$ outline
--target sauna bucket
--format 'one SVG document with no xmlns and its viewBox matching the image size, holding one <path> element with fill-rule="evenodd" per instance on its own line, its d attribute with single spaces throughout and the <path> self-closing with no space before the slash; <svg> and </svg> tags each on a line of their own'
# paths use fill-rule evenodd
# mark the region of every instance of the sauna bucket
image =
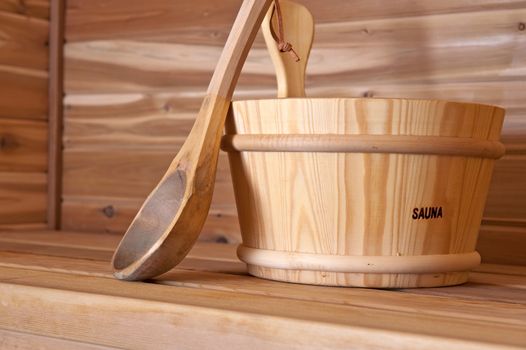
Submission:
<svg viewBox="0 0 526 350">
<path fill-rule="evenodd" d="M 423 287 L 454 285 L 466 282 L 469 270 L 480 264 L 480 256 L 475 250 L 478 233 L 495 160 L 504 154 L 504 147 L 499 141 L 505 110 L 494 106 L 433 100 L 358 98 L 291 98 L 239 101 L 232 103 L 222 143 L 222 149 L 228 152 L 243 243 L 238 248 L 238 257 L 247 264 L 250 275 L 274 280 L 321 285 L 390 288 Z"/>
</svg>

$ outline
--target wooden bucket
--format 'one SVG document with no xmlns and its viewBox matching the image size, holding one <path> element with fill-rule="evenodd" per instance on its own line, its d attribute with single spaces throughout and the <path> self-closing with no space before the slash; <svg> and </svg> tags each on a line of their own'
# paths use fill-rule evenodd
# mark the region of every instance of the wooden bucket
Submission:
<svg viewBox="0 0 526 350">
<path fill-rule="evenodd" d="M 238 258 L 247 263 L 249 273 L 255 276 L 282 281 L 324 285 L 390 288 L 443 286 L 459 284 L 467 281 L 469 270 L 480 264 L 480 255 L 474 250 L 495 160 L 503 155 L 504 147 L 499 141 L 505 110 L 493 106 L 432 100 L 349 98 L 300 98 L 241 101 L 233 102 L 222 144 L 223 149 L 228 151 L 243 242 L 238 249 Z"/>
</svg>

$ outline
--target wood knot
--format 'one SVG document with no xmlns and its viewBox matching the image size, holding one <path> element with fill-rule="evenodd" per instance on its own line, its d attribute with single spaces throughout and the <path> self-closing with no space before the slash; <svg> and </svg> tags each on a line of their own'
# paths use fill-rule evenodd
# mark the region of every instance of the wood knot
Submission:
<svg viewBox="0 0 526 350">
<path fill-rule="evenodd" d="M 173 109 L 172 105 L 169 103 L 165 103 L 163 106 L 163 110 L 166 112 L 171 112 Z"/>
<path fill-rule="evenodd" d="M 102 209 L 102 212 L 106 217 L 111 218 L 114 216 L 115 212 L 115 210 L 113 206 L 112 205 L 108 205 Z"/>
<path fill-rule="evenodd" d="M 28 7 L 26 3 L 26 0 L 19 0 L 18 5 L 17 12 L 20 14 L 26 15 L 28 11 Z"/>
<path fill-rule="evenodd" d="M 226 237 L 222 236 L 218 236 L 215 240 L 214 239 L 215 243 L 227 244 L 228 243 L 228 239 Z"/>
<path fill-rule="evenodd" d="M 0 135 L 0 150 L 14 149 L 15 148 L 19 145 L 15 138 L 11 135 L 5 134 L 4 135 Z"/>
<path fill-rule="evenodd" d="M 526 30 L 526 24 L 522 22 L 521 21 L 518 25 L 518 29 L 519 31 L 523 31 Z"/>
</svg>

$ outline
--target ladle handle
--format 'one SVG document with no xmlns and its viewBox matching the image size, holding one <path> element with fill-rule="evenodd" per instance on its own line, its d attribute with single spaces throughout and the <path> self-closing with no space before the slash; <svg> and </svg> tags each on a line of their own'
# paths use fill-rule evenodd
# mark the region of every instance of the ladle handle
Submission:
<svg viewBox="0 0 526 350">
<path fill-rule="evenodd" d="M 239 75 L 252 44 L 259 29 L 259 25 L 264 17 L 266 11 L 270 6 L 273 0 L 244 0 L 241 7 L 221 55 L 208 88 L 207 94 L 222 97 L 228 100 L 232 98 L 233 92 Z"/>
<path fill-rule="evenodd" d="M 244 0 L 232 28 L 220 57 L 194 125 L 187 140 L 194 140 L 190 142 L 185 142 L 183 149 L 186 153 L 199 156 L 198 162 L 208 162 L 217 160 L 209 158 L 209 148 L 218 148 L 228 110 L 237 81 L 247 56 L 267 10 L 271 6 L 272 0 Z M 193 151 L 198 147 L 203 151 L 198 154 Z"/>
</svg>

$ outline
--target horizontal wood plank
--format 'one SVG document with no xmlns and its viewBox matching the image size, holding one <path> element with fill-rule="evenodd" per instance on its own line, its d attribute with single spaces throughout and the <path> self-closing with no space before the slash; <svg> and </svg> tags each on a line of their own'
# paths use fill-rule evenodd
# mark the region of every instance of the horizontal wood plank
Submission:
<svg viewBox="0 0 526 350">
<path fill-rule="evenodd" d="M 48 104 L 47 95 L 47 73 L 40 71 L 34 71 L 12 67 L 0 66 L 0 118 L 13 118 L 36 119 L 44 120 L 47 119 L 47 108 Z"/>
<path fill-rule="evenodd" d="M 190 288 L 135 283 L 134 288 L 127 288 L 125 282 L 99 277 L 79 277 L 57 273 L 1 268 L 2 281 L 0 287 L 4 302 L 0 306 L 0 310 L 6 317 L 0 318 L 0 326 L 14 331 L 20 330 L 109 346 L 143 349 L 166 348 L 175 343 L 182 349 L 210 347 L 220 339 L 222 344 L 231 349 L 255 348 L 289 349 L 293 347 L 306 349 L 333 348 L 347 348 L 349 343 L 363 343 L 363 347 L 404 348 L 404 344 L 420 344 L 419 348 L 431 348 L 439 346 L 460 347 L 467 349 L 497 349 L 505 345 L 518 347 L 524 345 L 522 325 L 513 326 L 480 321 L 470 322 L 459 319 L 430 315 L 406 314 L 398 312 L 343 305 L 325 304 L 322 309 L 318 303 L 294 300 L 279 303 L 274 297 L 236 294 L 219 291 L 203 291 Z M 72 327 L 71 314 L 76 321 Z"/>
<path fill-rule="evenodd" d="M 0 171 L 26 172 L 45 172 L 47 168 L 47 124 L 43 121 L 22 120 L 14 119 L 0 119 Z"/>
<path fill-rule="evenodd" d="M 486 204 L 486 207 L 484 216 L 489 219 L 497 218 L 511 221 L 525 219 L 526 207 L 526 183 L 525 179 L 526 173 L 526 154 L 516 154 L 508 155 L 504 157 L 496 163 L 494 172 Z"/>
<path fill-rule="evenodd" d="M 12 173 L 0 172 L 0 225 L 8 224 L 11 225 L 44 222 L 46 213 L 46 194 L 47 190 L 46 175 L 42 173 Z"/>
<path fill-rule="evenodd" d="M 436 339 L 442 347 L 455 339 L 451 346 L 480 348 L 507 345 L 524 346 L 526 300 L 523 291 L 526 286 L 526 273 L 518 267 L 513 275 L 497 274 L 498 266 L 490 265 L 489 270 L 473 273 L 471 283 L 458 287 L 419 289 L 393 291 L 352 288 L 335 288 L 281 283 L 254 278 L 235 272 L 219 271 L 213 266 L 236 260 L 230 246 L 198 244 L 190 254 L 187 265 L 171 271 L 152 283 L 133 283 L 116 281 L 111 276 L 108 253 L 105 257 L 98 252 L 110 253 L 117 240 L 94 234 L 46 232 L 0 233 L 0 286 L 4 301 L 1 306 L 11 318 L 0 321 L 1 327 L 106 345 L 128 347 L 127 341 L 115 336 L 125 324 L 149 336 L 161 327 L 162 332 L 155 336 L 155 342 L 143 343 L 144 337 L 133 337 L 134 348 L 164 346 L 168 334 L 176 341 L 181 335 L 168 325 L 178 324 L 175 329 L 185 328 L 184 336 L 207 328 L 207 334 L 200 337 L 231 341 L 230 348 L 240 345 L 235 340 L 243 333 L 263 343 L 271 330 L 260 333 L 246 326 L 259 319 L 258 327 L 281 322 L 287 327 L 287 337 L 274 338 L 273 347 L 291 345 L 290 338 L 296 328 L 295 322 L 301 321 L 301 338 L 306 337 L 306 329 L 326 332 L 328 327 L 339 325 L 327 346 L 338 348 L 336 340 L 351 332 L 354 344 L 362 339 L 355 334 L 356 327 L 375 334 L 384 343 L 386 334 L 399 337 L 393 349 L 412 341 L 421 348 L 435 348 L 434 344 L 421 343 L 427 338 Z M 215 332 L 219 319 L 223 319 L 223 331 L 227 330 L 230 336 L 226 338 L 208 333 Z M 325 346 L 314 338 L 306 342 L 295 340 L 303 348 Z M 67 327 L 66 319 L 75 309 L 79 327 Z M 125 310 L 141 313 L 141 327 L 136 327 L 138 320 Z M 58 257 L 51 251 L 54 243 L 62 248 Z M 110 332 L 105 332 L 107 320 L 114 322 Z M 235 320 L 242 315 L 243 319 L 232 323 L 224 321 L 223 317 Z M 61 325 L 60 329 L 47 327 L 51 318 L 52 323 Z M 363 347 L 377 347 L 368 340 Z M 84 256 L 77 254 L 84 245 Z M 423 335 L 420 340 L 406 338 Z M 187 317 L 174 319 L 176 313 Z M 162 310 L 164 318 L 160 318 L 158 310 Z M 209 316 L 201 318 L 201 311 Z M 18 248 L 8 244 L 19 243 Z M 345 349 L 349 342 L 342 342 Z"/>
<path fill-rule="evenodd" d="M 262 294 L 283 297 L 288 293 L 298 299 L 324 302 L 374 306 L 368 302 L 354 300 L 366 291 L 377 298 L 393 296 L 393 293 L 378 294 L 369 289 L 339 288 L 331 288 L 272 282 L 255 278 L 246 278 L 246 265 L 238 260 L 235 253 L 235 245 L 206 243 L 198 242 L 183 262 L 174 270 L 160 277 L 156 282 L 172 285 L 257 294 Z M 113 252 L 119 241 L 119 236 L 115 235 L 75 232 L 38 231 L 21 233 L 3 232 L 0 236 L 0 250 L 6 250 L 0 254 L 0 266 L 19 267 L 42 271 L 49 271 L 107 277 L 112 277 L 109 261 Z M 484 299 L 513 304 L 526 304 L 526 297 L 521 290 L 525 288 L 526 268 L 522 266 L 483 264 L 471 273 L 470 283 L 460 287 L 397 290 L 401 292 L 414 295 L 439 293 L 445 296 L 450 294 L 461 299 Z M 386 303 L 381 308 L 393 308 L 398 304 Z M 214 277 L 209 273 L 220 273 Z M 302 293 L 291 293 L 294 289 Z M 396 293 L 403 301 L 405 297 Z M 183 273 L 181 270 L 196 272 Z M 348 300 L 349 295 L 355 296 Z M 199 284 L 196 279 L 202 279 Z M 470 293 L 473 288 L 476 293 Z M 380 303 L 373 307 L 380 307 Z"/>
<path fill-rule="evenodd" d="M 159 149 L 126 148 L 120 149 L 97 149 L 91 148 L 65 150 L 64 155 L 64 168 L 63 191 L 64 196 L 96 196 L 134 198 L 144 198 L 155 186 L 165 172 L 180 146 L 179 145 L 171 150 Z M 231 190 L 231 181 L 227 156 L 223 152 L 220 156 L 216 179 L 216 188 L 219 189 L 223 185 Z M 233 202 L 233 197 L 225 193 L 219 200 Z"/>
<path fill-rule="evenodd" d="M 49 22 L 42 19 L 9 13 L 0 10 L 0 32 L 2 35 L 0 41 L 1 45 L 0 65 L 30 68 L 45 71 L 48 65 L 48 49 L 47 49 Z"/>
<path fill-rule="evenodd" d="M 146 93 L 84 95 L 80 94 L 69 94 L 65 100 L 65 120 L 64 143 L 66 148 L 111 147 L 174 148 L 182 143 L 191 129 L 202 98 L 202 90 L 182 92 Z M 314 96 L 327 97 L 331 96 L 417 98 L 433 98 L 460 101 L 473 101 L 504 106 L 507 110 L 503 132 L 503 141 L 510 152 L 526 152 L 526 145 L 520 135 L 526 132 L 526 126 L 523 122 L 526 117 L 526 102 L 521 93 L 526 87 L 526 82 L 505 81 L 503 82 L 471 83 L 425 84 L 343 86 L 320 87 L 309 92 Z M 270 98 L 276 95 L 275 88 L 262 89 L 253 91 L 248 90 L 240 92 L 238 98 L 252 98 L 263 97 Z"/>
<path fill-rule="evenodd" d="M 505 79 L 519 79 L 524 73 L 523 59 L 526 55 L 526 42 L 519 27 L 526 9 L 496 11 L 409 18 L 393 18 L 369 21 L 349 22 L 319 26 L 319 43 L 315 42 L 308 69 L 307 85 L 311 86 L 354 84 L 367 82 L 384 83 L 416 82 L 425 83 L 442 82 L 483 81 Z M 152 40 L 119 39 L 114 36 L 114 32 L 108 31 L 108 36 L 91 41 L 73 42 L 66 45 L 66 89 L 67 93 L 106 92 L 138 92 L 187 87 L 206 87 L 221 50 L 220 46 L 201 44 L 192 39 L 184 43 L 169 43 Z M 240 81 L 241 86 L 263 85 L 273 83 L 273 73 L 268 55 L 263 47 L 251 50 Z M 189 51 L 193 57 L 192 61 L 187 59 Z"/>
<path fill-rule="evenodd" d="M 26 224 L 28 223 L 16 224 L 0 224 L 0 231 L 4 232 L 23 231 L 42 230 L 48 228 L 47 224 L 43 222 L 41 223 L 32 223 Z"/>
<path fill-rule="evenodd" d="M 502 224 L 500 225 L 483 225 L 480 234 L 477 249 L 483 258 L 483 262 L 498 264 L 513 264 L 526 266 L 526 241 L 526 225 L 520 227 L 506 226 Z"/>
<path fill-rule="evenodd" d="M 73 349 L 80 350 L 105 350 L 116 349 L 116 348 L 101 346 L 62 339 L 46 336 L 42 336 L 34 334 L 16 332 L 0 329 L 0 346 L 4 349 L 31 350 L 37 349 L 42 350 L 69 350 Z"/>
<path fill-rule="evenodd" d="M 69 197 L 65 196 L 62 206 L 63 213 L 61 227 L 67 230 L 78 230 L 90 232 L 102 232 L 123 234 L 126 230 L 142 204 L 143 199 L 137 199 L 102 197 Z M 230 201 L 224 206 L 218 199 L 219 192 L 215 192 L 211 209 L 200 236 L 200 241 L 207 241 L 237 243 L 241 241 L 239 225 L 235 208 L 230 205 Z"/>
<path fill-rule="evenodd" d="M 89 203 L 89 197 L 99 197 L 109 198 L 108 204 L 102 206 L 100 201 L 88 212 L 98 212 L 97 218 L 104 219 L 105 224 L 100 224 L 112 232 L 122 232 L 136 211 L 138 205 L 154 187 L 163 174 L 176 151 L 170 152 L 161 149 L 133 148 L 112 149 L 80 148 L 68 150 L 64 153 L 65 166 L 64 171 L 63 193 L 65 197 L 75 197 L 78 202 L 82 196 Z M 490 219 L 499 218 L 503 220 L 512 221 L 522 219 L 524 213 L 523 209 L 526 205 L 523 201 L 526 196 L 526 188 L 523 179 L 525 159 L 523 155 L 510 155 L 497 162 L 493 182 L 488 199 L 485 213 L 485 217 Z M 230 214 L 235 204 L 227 159 L 223 154 L 220 160 L 212 208 L 220 211 L 224 208 L 229 208 Z M 122 221 L 110 219 L 111 225 L 103 216 L 102 209 L 113 204 L 115 209 L 118 205 L 111 202 L 126 203 L 118 213 L 128 213 L 122 217 Z M 135 204 L 117 199 L 140 199 Z M 96 218 L 78 221 L 96 223 Z M 81 229 L 95 229 L 95 226 L 88 225 Z M 74 229 L 74 226 L 66 225 L 67 229 Z M 65 222 L 76 223 L 65 218 Z M 229 228 L 235 229 L 234 225 L 228 225 Z M 223 227 L 218 229 L 223 232 Z"/>
<path fill-rule="evenodd" d="M 520 79 L 524 70 L 520 53 L 513 42 L 496 46 L 470 46 L 435 47 L 426 49 L 368 48 L 366 57 L 361 53 L 360 48 L 313 49 L 310 62 L 323 62 L 323 64 L 309 66 L 306 82 L 307 87 L 334 86 L 364 84 L 373 81 L 377 84 L 394 84 L 400 81 L 418 83 L 476 82 L 489 80 Z M 173 45 L 165 49 L 166 44 L 106 41 L 89 43 L 67 44 L 65 48 L 65 89 L 67 93 L 106 93 L 131 92 L 135 93 L 163 91 L 187 87 L 204 89 L 207 85 L 220 53 L 220 49 L 193 47 L 186 45 Z M 267 86 L 272 87 L 275 83 L 267 53 L 261 49 L 253 49 L 250 53 L 239 82 L 238 88 L 252 89 L 256 86 Z M 188 51 L 198 51 L 198 58 L 191 61 L 186 60 Z M 510 68 L 510 61 L 518 62 Z M 478 65 L 471 64 L 476 57 Z M 347 59 L 357 56 L 361 59 Z M 160 52 L 154 56 L 149 53 Z"/>
<path fill-rule="evenodd" d="M 404 312 L 413 312 L 509 324 L 522 325 L 525 320 L 522 311 L 526 306 L 526 299 L 520 297 L 510 302 L 509 296 L 516 288 L 521 289 L 525 280 L 523 276 L 517 277 L 484 273 L 474 273 L 471 279 L 478 282 L 471 282 L 474 287 L 484 290 L 483 284 L 494 283 L 493 288 L 499 291 L 492 296 L 494 300 L 483 306 L 462 297 L 452 298 L 446 303 L 442 300 L 414 290 L 384 291 L 368 289 L 336 288 L 281 283 L 250 277 L 245 274 L 230 274 L 223 271 L 211 272 L 213 261 L 208 259 L 208 265 L 200 264 L 201 270 L 196 270 L 196 259 L 188 258 L 194 262 L 177 268 L 155 280 L 157 284 L 199 289 L 225 291 L 253 295 L 265 295 L 285 299 L 292 299 L 342 305 L 349 305 Z M 87 276 L 113 278 L 110 267 L 107 261 L 89 259 L 75 256 L 76 258 L 11 252 L 0 252 L 0 266 Z M 517 286 L 509 285 L 516 280 Z M 513 304 L 519 304 L 515 310 Z M 210 250 L 216 248 L 209 245 Z M 499 299 L 500 295 L 506 297 Z"/>
<path fill-rule="evenodd" d="M 141 205 L 142 201 L 118 198 L 91 198 L 87 197 L 71 198 L 66 197 L 63 203 L 64 215 L 62 221 L 62 228 L 70 230 L 80 230 L 90 232 L 124 233 Z M 482 225 L 477 246 L 477 250 L 481 253 L 483 261 L 487 263 L 522 265 L 526 265 L 526 254 L 523 248 L 526 243 L 526 232 L 523 224 L 519 223 L 520 227 L 506 226 L 509 222 L 501 222 L 498 226 L 490 225 Z M 241 243 L 240 230 L 235 209 L 214 205 L 211 210 L 200 237 L 200 240 L 207 241 L 235 243 Z"/>
<path fill-rule="evenodd" d="M 113 0 L 109 1 L 97 0 L 86 1 L 80 0 L 69 0 L 68 6 L 66 34 L 69 42 L 95 40 L 105 37 L 110 33 L 116 38 L 130 38 L 153 39 L 168 41 L 183 38 L 189 41 L 202 44 L 223 43 L 226 39 L 226 35 L 240 6 L 240 0 L 226 0 L 221 2 L 221 6 L 215 6 L 208 0 L 180 1 L 158 0 L 147 5 L 143 1 L 133 0 Z M 431 15 L 488 11 L 502 9 L 521 9 L 526 3 L 522 0 L 482 0 L 475 2 L 467 0 L 449 0 L 441 1 L 425 0 L 419 1 L 417 7 L 412 0 L 386 1 L 381 3 L 366 1 L 350 2 L 346 0 L 328 0 L 321 2 L 317 0 L 299 0 L 314 13 L 316 23 L 325 23 L 355 21 L 401 17 L 427 16 Z"/>
<path fill-rule="evenodd" d="M 13 13 L 26 16 L 45 19 L 49 18 L 49 0 L 2 0 L 0 3 L 0 11 Z"/>
</svg>

